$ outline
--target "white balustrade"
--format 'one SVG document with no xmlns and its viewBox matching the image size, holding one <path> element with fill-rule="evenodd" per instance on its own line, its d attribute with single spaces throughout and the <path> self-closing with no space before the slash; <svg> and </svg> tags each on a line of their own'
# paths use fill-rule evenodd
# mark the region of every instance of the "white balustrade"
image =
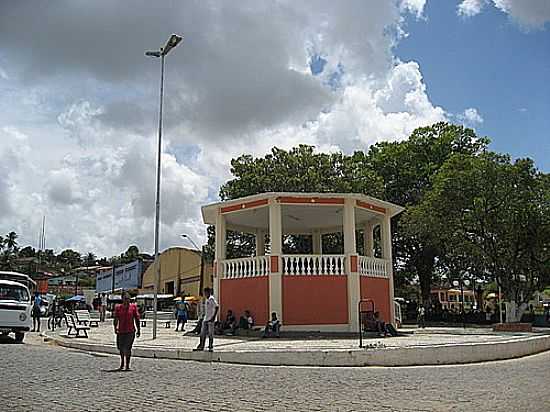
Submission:
<svg viewBox="0 0 550 412">
<path fill-rule="evenodd" d="M 385 278 L 389 278 L 388 271 L 388 261 L 383 259 L 363 256 L 358 256 L 358 270 L 360 275 L 363 276 Z"/>
<path fill-rule="evenodd" d="M 345 255 L 282 255 L 282 275 L 308 275 L 312 276 L 319 275 L 346 275 L 345 262 Z"/>
<path fill-rule="evenodd" d="M 223 278 L 239 278 L 250 277 L 267 276 L 270 272 L 270 256 L 259 256 L 256 257 L 233 259 L 226 260 L 222 262 Z"/>
</svg>

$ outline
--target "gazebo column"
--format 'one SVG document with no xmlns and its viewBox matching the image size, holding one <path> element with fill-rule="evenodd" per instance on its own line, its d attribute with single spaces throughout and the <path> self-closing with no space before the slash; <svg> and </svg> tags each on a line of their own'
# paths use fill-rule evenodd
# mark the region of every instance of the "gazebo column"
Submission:
<svg viewBox="0 0 550 412">
<path fill-rule="evenodd" d="M 265 231 L 261 229 L 257 229 L 255 235 L 256 256 L 264 256 L 265 254 Z"/>
<path fill-rule="evenodd" d="M 269 276 L 269 308 L 270 312 L 276 312 L 279 319 L 284 325 L 282 302 L 282 261 L 281 257 L 282 251 L 282 229 L 281 206 L 275 199 L 269 199 L 269 224 L 270 246 L 271 250 L 270 263 L 271 272 Z"/>
<path fill-rule="evenodd" d="M 216 217 L 215 232 L 215 253 L 214 270 L 215 268 L 213 285 L 214 289 L 214 294 L 220 301 L 220 281 L 223 276 L 223 262 L 226 258 L 226 223 L 225 216 L 219 210 Z"/>
<path fill-rule="evenodd" d="M 322 238 L 320 229 L 315 229 L 312 233 L 312 253 L 315 255 L 321 255 L 322 253 Z"/>
<path fill-rule="evenodd" d="M 389 283 L 390 301 L 390 309 L 391 323 L 395 326 L 395 317 L 394 294 L 394 287 L 392 255 L 391 227 L 391 219 L 390 215 L 386 214 L 383 218 L 381 224 L 381 232 L 382 254 L 382 258 L 387 261 L 386 265 L 386 269 L 388 274 Z"/>
<path fill-rule="evenodd" d="M 363 235 L 364 245 L 364 255 L 368 257 L 373 257 L 374 255 L 374 239 L 373 235 L 374 225 L 369 222 L 364 225 Z"/>
<path fill-rule="evenodd" d="M 358 309 L 358 305 L 360 298 L 360 282 L 358 270 L 358 257 L 356 251 L 355 224 L 355 199 L 346 198 L 344 203 L 343 218 L 344 246 L 344 252 L 346 259 L 347 293 L 348 297 L 348 325 L 350 331 L 357 331 L 359 326 Z"/>
</svg>

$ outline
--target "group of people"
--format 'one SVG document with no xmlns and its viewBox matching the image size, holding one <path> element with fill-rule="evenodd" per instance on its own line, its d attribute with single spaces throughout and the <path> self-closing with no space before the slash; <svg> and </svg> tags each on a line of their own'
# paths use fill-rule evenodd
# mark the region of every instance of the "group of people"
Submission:
<svg viewBox="0 0 550 412">
<path fill-rule="evenodd" d="M 217 334 L 234 335 L 238 329 L 247 330 L 253 329 L 254 325 L 254 320 L 249 310 L 245 310 L 244 314 L 240 318 L 238 322 L 232 310 L 229 309 L 224 320 L 216 323 L 215 331 Z M 276 312 L 271 312 L 271 319 L 266 323 L 262 337 L 264 338 L 272 336 L 276 337 L 280 337 L 280 321 L 278 320 Z"/>
<path fill-rule="evenodd" d="M 248 330 L 253 328 L 254 324 L 254 320 L 249 310 L 246 310 L 242 316 L 240 317 L 238 321 L 232 310 L 228 310 L 226 316 L 224 320 L 220 322 L 216 322 L 215 329 L 216 334 L 225 335 L 234 335 L 238 329 L 244 330 Z"/>
<path fill-rule="evenodd" d="M 199 319 L 197 323 L 200 339 L 197 347 L 192 351 L 203 351 L 208 337 L 208 351 L 212 353 L 215 332 L 217 327 L 223 331 L 230 330 L 233 334 L 237 328 L 250 329 L 254 327 L 254 319 L 247 309 L 237 322 L 233 312 L 229 310 L 225 319 L 220 323 L 215 323 L 219 310 L 219 306 L 213 295 L 213 289 L 206 287 L 204 291 L 204 300 L 199 307 Z M 122 296 L 122 304 L 116 305 L 113 316 L 113 323 L 117 347 L 120 354 L 120 366 L 118 370 L 130 370 L 131 351 L 135 338 L 140 336 L 140 315 L 136 304 L 131 303 L 129 294 L 125 291 Z M 183 330 L 188 317 L 188 307 L 183 296 L 176 307 L 177 323 L 176 330 Z M 274 311 L 265 327 L 263 336 L 280 336 L 280 323 Z"/>
<path fill-rule="evenodd" d="M 101 323 L 105 321 L 108 304 L 108 295 L 105 293 L 101 293 L 93 300 L 92 305 L 94 309 L 95 310 L 99 312 L 100 319 Z"/>
<path fill-rule="evenodd" d="M 378 333 L 378 335 L 386 337 L 392 331 L 388 329 L 391 328 L 391 325 L 386 323 L 380 316 L 380 312 L 376 311 L 370 311 L 365 313 L 362 321 L 366 330 L 373 331 Z"/>
</svg>

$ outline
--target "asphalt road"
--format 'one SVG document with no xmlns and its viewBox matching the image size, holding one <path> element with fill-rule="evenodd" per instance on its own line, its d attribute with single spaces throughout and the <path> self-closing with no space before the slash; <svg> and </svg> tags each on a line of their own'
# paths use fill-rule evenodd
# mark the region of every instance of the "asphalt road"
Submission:
<svg viewBox="0 0 550 412">
<path fill-rule="evenodd" d="M 118 357 L 83 353 L 44 344 L 35 334 L 29 334 L 25 344 L 14 344 L 11 339 L 0 340 L 0 410 L 11 411 L 47 410 L 52 411 L 104 410 L 169 411 L 179 410 L 218 411 L 280 410 L 289 412 L 297 410 L 332 411 L 364 410 L 375 411 L 550 411 L 550 352 L 514 360 L 455 366 L 391 368 L 324 368 L 260 367 L 135 358 L 132 372 L 108 372 L 118 366 Z"/>
</svg>

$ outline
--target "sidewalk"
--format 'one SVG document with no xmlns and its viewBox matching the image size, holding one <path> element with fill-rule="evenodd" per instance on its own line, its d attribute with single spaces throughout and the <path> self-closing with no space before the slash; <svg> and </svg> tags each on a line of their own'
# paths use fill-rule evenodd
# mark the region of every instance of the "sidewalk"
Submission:
<svg viewBox="0 0 550 412">
<path fill-rule="evenodd" d="M 359 348 L 358 338 L 330 338 L 268 339 L 241 337 L 215 336 L 214 353 L 191 351 L 198 343 L 198 337 L 194 335 L 187 335 L 159 325 L 157 339 L 152 340 L 152 329 L 149 324 L 147 328 L 142 328 L 142 335 L 134 343 L 134 356 L 265 365 L 325 366 L 403 366 L 466 363 L 510 358 L 522 356 L 550 349 L 550 333 L 496 333 L 489 329 L 469 328 L 428 328 L 424 329 L 408 328 L 400 329 L 412 334 L 407 336 L 363 339 L 364 348 Z M 89 331 L 89 339 L 65 337 L 65 329 L 45 334 L 60 345 L 93 352 L 117 353 L 112 325 L 106 323 Z M 194 325 L 188 323 L 187 330 L 191 330 Z"/>
</svg>

